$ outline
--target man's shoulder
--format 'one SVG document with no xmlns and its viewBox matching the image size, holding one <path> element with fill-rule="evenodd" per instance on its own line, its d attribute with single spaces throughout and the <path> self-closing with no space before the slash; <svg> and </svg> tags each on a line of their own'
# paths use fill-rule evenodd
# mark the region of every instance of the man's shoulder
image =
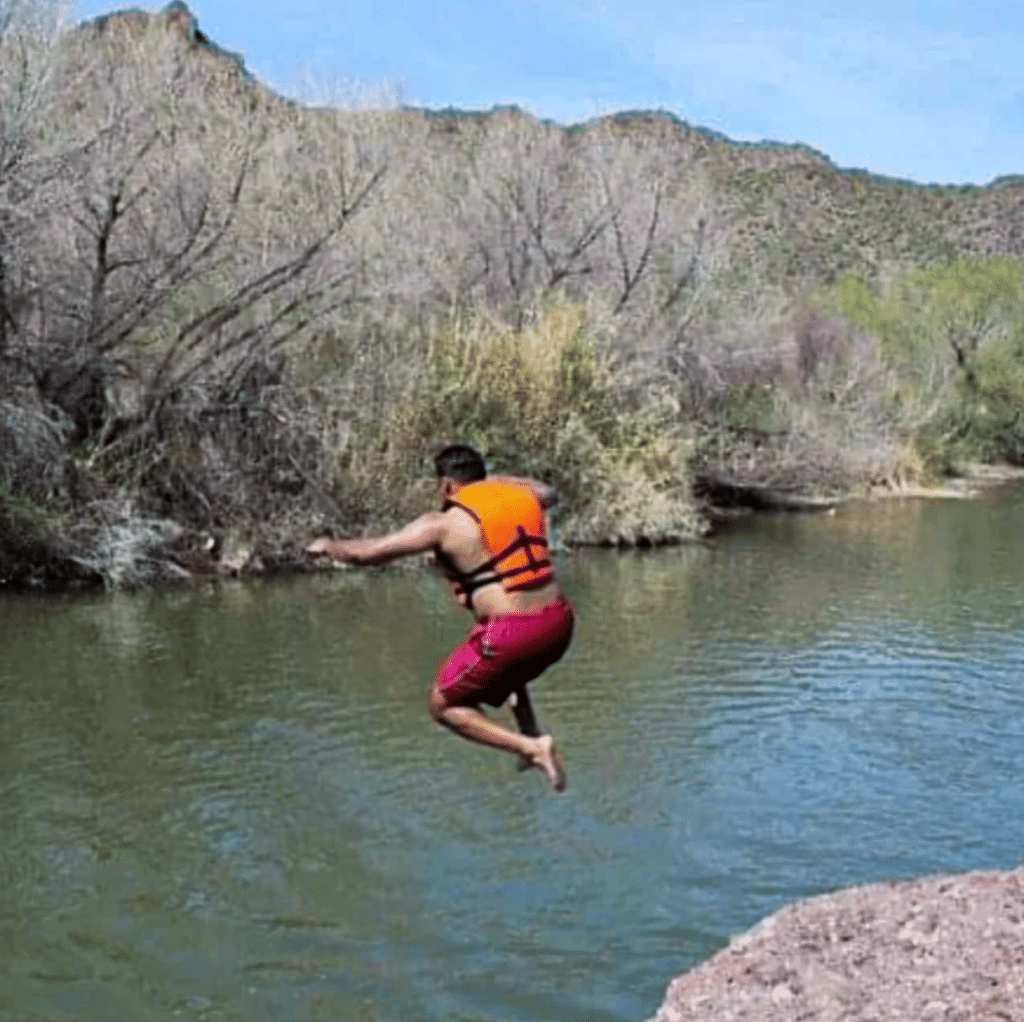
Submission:
<svg viewBox="0 0 1024 1022">
<path fill-rule="evenodd" d="M 442 522 L 446 532 L 463 533 L 475 533 L 478 526 L 478 517 L 472 509 L 455 500 L 449 500 L 438 514 Z"/>
</svg>

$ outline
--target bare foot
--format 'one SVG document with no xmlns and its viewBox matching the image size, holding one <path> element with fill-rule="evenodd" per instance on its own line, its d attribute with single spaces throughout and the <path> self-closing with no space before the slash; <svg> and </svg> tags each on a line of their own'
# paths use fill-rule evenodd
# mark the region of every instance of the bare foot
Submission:
<svg viewBox="0 0 1024 1022">
<path fill-rule="evenodd" d="M 565 790 L 567 782 L 564 768 L 560 756 L 550 735 L 543 735 L 537 738 L 538 748 L 536 752 L 529 757 L 530 763 L 533 767 L 543 770 L 553 790 L 560 792 Z"/>
</svg>

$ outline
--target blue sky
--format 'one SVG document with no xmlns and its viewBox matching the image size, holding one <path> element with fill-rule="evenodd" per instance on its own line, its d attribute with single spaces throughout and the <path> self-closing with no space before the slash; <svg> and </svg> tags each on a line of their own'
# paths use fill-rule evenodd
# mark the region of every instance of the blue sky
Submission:
<svg viewBox="0 0 1024 1022">
<path fill-rule="evenodd" d="M 853 0 L 831 4 L 801 0 L 604 0 L 449 2 L 398 0 L 190 0 L 201 29 L 217 44 L 241 54 L 253 75 L 288 95 L 372 95 L 379 91 L 412 106 L 482 109 L 514 103 L 540 116 L 569 124 L 620 110 L 660 109 L 738 140 L 802 142 L 826 154 L 839 165 L 922 182 L 983 184 L 1000 175 L 1024 172 L 1024 5 L 1018 0 Z M 80 0 L 76 12 L 82 19 L 136 4 Z"/>
</svg>

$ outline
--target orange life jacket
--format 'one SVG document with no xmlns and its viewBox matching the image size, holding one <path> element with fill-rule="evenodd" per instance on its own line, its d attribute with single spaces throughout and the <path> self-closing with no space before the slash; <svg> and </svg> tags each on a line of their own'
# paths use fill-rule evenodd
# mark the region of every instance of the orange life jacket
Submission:
<svg viewBox="0 0 1024 1022">
<path fill-rule="evenodd" d="M 461 572 L 448 562 L 447 572 L 468 600 L 474 591 L 484 585 L 500 582 L 506 592 L 541 588 L 554 578 L 548 551 L 546 514 L 537 497 L 528 486 L 486 479 L 463 486 L 455 498 L 445 501 L 444 508 L 459 507 L 470 515 L 479 525 L 485 548 L 492 557 L 470 572 Z"/>
</svg>

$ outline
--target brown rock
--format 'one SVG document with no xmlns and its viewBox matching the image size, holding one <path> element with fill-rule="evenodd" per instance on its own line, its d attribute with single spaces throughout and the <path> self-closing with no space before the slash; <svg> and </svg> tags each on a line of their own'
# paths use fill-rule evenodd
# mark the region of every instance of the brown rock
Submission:
<svg viewBox="0 0 1024 1022">
<path fill-rule="evenodd" d="M 694 969 L 670 983 L 665 1002 L 652 1022 L 840 1022 L 905 1019 L 914 1022 L 963 1020 L 973 1022 L 1024 1022 L 1024 866 L 1009 872 L 983 872 L 857 887 L 787 905 Z"/>
</svg>

